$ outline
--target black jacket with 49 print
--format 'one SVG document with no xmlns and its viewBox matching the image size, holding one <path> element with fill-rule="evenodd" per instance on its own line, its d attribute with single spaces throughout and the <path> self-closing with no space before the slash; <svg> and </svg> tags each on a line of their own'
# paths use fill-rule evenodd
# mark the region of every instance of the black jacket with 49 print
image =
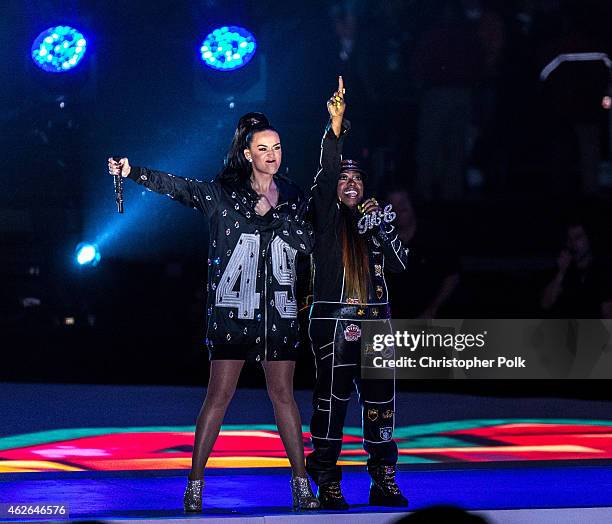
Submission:
<svg viewBox="0 0 612 524">
<path fill-rule="evenodd" d="M 206 342 L 212 359 L 295 360 L 299 343 L 297 314 L 298 306 L 295 290 L 297 252 L 308 254 L 313 250 L 314 238 L 311 226 L 305 219 L 306 203 L 299 188 L 286 177 L 274 176 L 279 194 L 278 204 L 263 217 L 256 214 L 254 208 L 258 197 L 247 182 L 205 182 L 177 177 L 171 174 L 142 167 L 132 167 L 129 177 L 150 190 L 163 194 L 185 205 L 201 211 L 209 218 L 210 239 L 209 248 L 207 295 L 208 324 Z"/>
</svg>

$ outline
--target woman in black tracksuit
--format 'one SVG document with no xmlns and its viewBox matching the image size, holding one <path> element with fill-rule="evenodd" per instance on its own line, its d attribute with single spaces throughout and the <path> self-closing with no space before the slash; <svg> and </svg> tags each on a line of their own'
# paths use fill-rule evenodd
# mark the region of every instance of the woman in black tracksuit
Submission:
<svg viewBox="0 0 612 524">
<path fill-rule="evenodd" d="M 279 135 L 262 113 L 249 113 L 241 118 L 221 173 L 215 180 L 206 182 L 181 178 L 164 172 L 130 165 L 127 157 L 117 161 L 109 159 L 109 173 L 129 178 L 149 189 L 200 211 L 208 217 L 210 234 L 207 293 L 208 320 L 206 341 L 211 359 L 210 378 L 205 400 L 197 420 L 192 466 L 184 496 L 185 511 L 199 512 L 202 508 L 203 471 L 219 432 L 226 409 L 234 393 L 242 367 L 247 360 L 261 361 L 281 438 L 292 468 L 291 489 L 295 509 L 315 509 L 320 505 L 312 493 L 305 469 L 300 415 L 293 397 L 293 377 L 298 345 L 297 299 L 295 295 L 296 253 L 310 253 L 314 241 L 310 224 L 304 218 L 306 204 L 298 187 L 288 179 L 278 174 L 282 157 Z"/>
<path fill-rule="evenodd" d="M 393 370 L 389 370 L 388 378 L 362 379 L 360 371 L 361 331 L 363 322 L 389 322 L 390 316 L 384 270 L 401 271 L 405 269 L 407 253 L 390 223 L 394 215 L 388 206 L 383 214 L 374 198 L 363 202 L 365 173 L 356 161 L 341 159 L 342 143 L 350 125 L 342 120 L 345 108 L 343 83 L 340 76 L 338 90 L 327 103 L 331 121 L 323 136 L 320 169 L 315 178 L 310 204 L 311 221 L 315 232 L 313 302 L 310 314 L 309 332 L 315 357 L 317 374 L 313 398 L 313 412 L 311 432 L 314 451 L 307 458 L 307 470 L 318 486 L 318 497 L 323 509 L 347 509 L 348 505 L 340 490 L 341 471 L 337 461 L 341 451 L 343 426 L 348 402 L 354 384 L 357 389 L 362 410 L 364 446 L 369 455 L 368 470 L 372 478 L 369 501 L 373 505 L 402 506 L 408 505 L 395 482 L 395 467 L 398 455 L 397 446 L 393 440 L 395 383 Z M 360 218 L 374 213 L 381 218 L 380 224 L 368 230 Z"/>
</svg>

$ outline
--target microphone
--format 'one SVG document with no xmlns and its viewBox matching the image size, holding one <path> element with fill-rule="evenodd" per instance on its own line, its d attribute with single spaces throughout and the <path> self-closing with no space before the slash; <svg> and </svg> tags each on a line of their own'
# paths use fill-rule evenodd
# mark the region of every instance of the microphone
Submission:
<svg viewBox="0 0 612 524">
<path fill-rule="evenodd" d="M 121 174 L 117 175 L 113 175 L 115 196 L 116 196 L 117 211 L 122 214 L 124 213 L 123 198 L 123 178 Z M 121 159 L 121 157 L 111 157 L 115 162 L 119 162 Z"/>
</svg>

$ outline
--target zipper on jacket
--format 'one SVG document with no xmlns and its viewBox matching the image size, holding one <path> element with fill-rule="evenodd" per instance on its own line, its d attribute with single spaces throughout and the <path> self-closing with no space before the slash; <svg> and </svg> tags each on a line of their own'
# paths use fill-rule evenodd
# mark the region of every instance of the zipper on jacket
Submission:
<svg viewBox="0 0 612 524">
<path fill-rule="evenodd" d="M 267 300 L 267 282 L 268 278 L 267 273 L 267 256 L 264 262 L 265 266 L 264 271 L 264 279 L 265 277 L 264 286 L 264 344 L 264 362 L 267 358 Z"/>
<path fill-rule="evenodd" d="M 269 249 L 270 245 L 274 238 L 274 231 L 272 231 L 271 237 L 266 247 L 266 254 L 264 270 L 265 281 L 264 282 L 264 323 L 264 361 L 267 360 L 267 319 L 267 308 L 268 304 L 267 297 L 268 275 L 267 268 L 267 257 L 269 253 Z M 277 207 L 272 209 L 273 211 L 280 208 L 284 205 L 288 204 L 287 200 L 277 205 Z"/>
<path fill-rule="evenodd" d="M 268 360 L 267 359 L 267 305 L 268 307 L 267 294 L 268 277 L 267 266 L 267 260 L 269 252 L 269 248 L 272 241 L 274 237 L 274 232 L 273 232 L 270 240 L 266 247 L 266 256 L 264 262 L 264 278 L 265 276 L 264 285 L 264 342 L 264 361 Z"/>
</svg>

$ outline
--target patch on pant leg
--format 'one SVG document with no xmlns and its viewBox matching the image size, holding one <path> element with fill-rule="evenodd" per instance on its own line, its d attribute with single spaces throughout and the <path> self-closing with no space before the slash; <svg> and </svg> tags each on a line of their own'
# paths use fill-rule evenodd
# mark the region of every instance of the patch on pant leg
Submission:
<svg viewBox="0 0 612 524">
<path fill-rule="evenodd" d="M 349 324 L 344 331 L 344 336 L 345 340 L 350 342 L 359 340 L 361 336 L 361 330 L 357 325 L 353 324 Z"/>
<path fill-rule="evenodd" d="M 389 441 L 392 437 L 393 429 L 392 427 L 381 427 L 380 430 L 380 436 L 381 440 L 385 441 Z"/>
<path fill-rule="evenodd" d="M 395 411 L 388 409 L 382 413 L 382 418 L 385 419 L 389 419 L 393 417 Z"/>
<path fill-rule="evenodd" d="M 370 421 L 376 421 L 378 418 L 379 413 L 377 409 L 368 409 L 367 412 L 367 416 Z"/>
</svg>

